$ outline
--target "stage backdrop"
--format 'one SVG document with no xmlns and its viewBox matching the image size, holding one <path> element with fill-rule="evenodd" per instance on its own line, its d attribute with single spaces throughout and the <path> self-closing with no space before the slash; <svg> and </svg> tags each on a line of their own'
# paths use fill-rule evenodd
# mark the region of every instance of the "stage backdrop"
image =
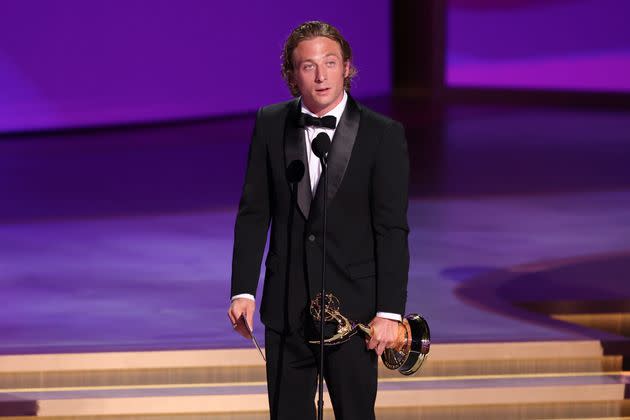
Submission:
<svg viewBox="0 0 630 420">
<path fill-rule="evenodd" d="M 630 92 L 630 1 L 626 0 L 449 0 L 447 35 L 447 85 L 457 87 L 479 87 L 528 88 L 562 90 Z"/>
<path fill-rule="evenodd" d="M 324 0 L 314 3 L 302 3 L 293 1 L 123 0 L 99 1 L 71 0 L 3 0 L 0 9 L 0 132 L 132 122 L 232 114 L 252 111 L 266 103 L 288 99 L 290 95 L 280 76 L 280 54 L 283 41 L 293 27 L 306 20 L 318 19 L 327 21 L 338 27 L 353 45 L 359 74 L 353 93 L 360 97 L 383 95 L 391 93 L 390 70 L 390 13 L 388 0 L 366 2 L 359 0 Z"/>
</svg>

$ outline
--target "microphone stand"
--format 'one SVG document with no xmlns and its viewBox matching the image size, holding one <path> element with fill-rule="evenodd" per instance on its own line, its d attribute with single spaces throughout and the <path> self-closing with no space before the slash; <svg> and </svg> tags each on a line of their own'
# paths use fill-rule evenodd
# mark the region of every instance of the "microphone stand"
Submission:
<svg viewBox="0 0 630 420">
<path fill-rule="evenodd" d="M 322 173 L 320 177 L 320 182 L 324 182 L 323 189 L 324 198 L 323 211 L 323 228 L 322 237 L 323 243 L 322 247 L 323 251 L 322 256 L 322 268 L 320 312 L 320 366 L 319 385 L 318 392 L 319 396 L 318 403 L 318 420 L 323 420 L 323 411 L 324 403 L 323 399 L 324 369 L 324 342 L 325 336 L 324 332 L 325 322 L 325 288 L 326 266 L 326 245 L 327 223 L 327 170 L 326 153 L 320 159 L 322 167 Z"/>
</svg>

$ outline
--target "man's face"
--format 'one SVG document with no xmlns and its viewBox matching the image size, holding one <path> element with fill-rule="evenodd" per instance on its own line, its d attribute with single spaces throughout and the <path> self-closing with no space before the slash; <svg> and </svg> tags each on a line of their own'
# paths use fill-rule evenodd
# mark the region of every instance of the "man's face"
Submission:
<svg viewBox="0 0 630 420">
<path fill-rule="evenodd" d="M 337 42 L 326 37 L 316 37 L 308 40 L 301 41 L 294 50 L 292 55 L 293 63 L 292 81 L 296 84 L 302 97 L 303 103 L 310 111 L 320 116 L 328 112 L 342 101 L 344 88 L 344 79 L 349 74 L 350 62 L 344 63 L 340 46 Z"/>
</svg>

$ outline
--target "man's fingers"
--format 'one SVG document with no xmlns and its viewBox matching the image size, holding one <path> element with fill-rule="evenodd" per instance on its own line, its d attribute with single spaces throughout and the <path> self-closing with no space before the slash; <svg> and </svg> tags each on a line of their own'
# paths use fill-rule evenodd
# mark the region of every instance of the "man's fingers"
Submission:
<svg viewBox="0 0 630 420">
<path fill-rule="evenodd" d="M 240 319 L 240 315 L 236 317 L 233 323 L 233 327 L 235 332 L 236 332 L 245 338 L 249 339 L 250 337 L 247 327 L 244 322 Z"/>
<path fill-rule="evenodd" d="M 242 311 L 241 309 L 236 307 L 232 307 L 229 313 L 229 317 L 231 322 L 233 325 L 238 324 Z"/>
<path fill-rule="evenodd" d="M 235 324 L 236 318 L 234 314 L 233 313 L 233 309 L 231 306 L 230 309 L 228 311 L 228 316 L 232 324 Z"/>
<path fill-rule="evenodd" d="M 371 350 L 375 350 L 375 351 L 379 357 L 383 352 L 384 350 L 388 346 L 386 341 L 379 341 L 374 337 L 372 337 L 367 344 L 367 348 Z"/>
<path fill-rule="evenodd" d="M 390 348 L 394 346 L 394 341 L 388 339 L 384 339 L 379 343 L 381 344 L 385 347 L 383 348 Z"/>
<path fill-rule="evenodd" d="M 375 350 L 375 351 L 379 357 L 383 353 L 385 349 L 393 346 L 393 342 L 383 337 L 379 338 L 377 335 L 373 335 L 370 339 L 366 339 L 366 344 L 367 348 L 371 350 Z"/>
<path fill-rule="evenodd" d="M 253 320 L 253 313 L 248 313 L 247 312 L 246 317 L 248 324 L 249 328 L 253 331 L 254 327 Z"/>
<path fill-rule="evenodd" d="M 379 344 L 378 339 L 377 341 L 376 337 L 372 336 L 367 343 L 367 348 L 371 350 L 376 349 Z"/>
<path fill-rule="evenodd" d="M 231 304 L 228 311 L 228 315 L 231 324 L 235 332 L 247 339 L 251 338 L 248 327 L 242 319 L 241 321 L 241 316 L 244 314 L 251 329 L 253 326 L 253 320 L 255 305 L 253 301 L 241 299 L 235 299 Z"/>
</svg>

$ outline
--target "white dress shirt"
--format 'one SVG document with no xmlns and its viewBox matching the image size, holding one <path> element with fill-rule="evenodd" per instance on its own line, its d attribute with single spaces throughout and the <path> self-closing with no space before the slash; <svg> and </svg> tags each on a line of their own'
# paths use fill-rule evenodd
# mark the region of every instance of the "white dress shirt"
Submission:
<svg viewBox="0 0 630 420">
<path fill-rule="evenodd" d="M 321 161 L 312 151 L 312 142 L 319 133 L 326 133 L 332 141 L 336 129 L 332 129 L 321 127 L 308 126 L 304 128 L 305 136 L 305 144 L 307 156 L 307 161 L 310 179 L 311 190 L 314 197 L 322 170 Z M 344 90 L 344 95 L 340 103 L 330 111 L 324 115 L 318 116 L 306 108 L 304 104 L 301 105 L 301 112 L 315 117 L 334 116 L 338 124 L 346 106 L 347 100 L 347 95 Z"/>
<path fill-rule="evenodd" d="M 311 144 L 317 135 L 323 132 L 328 134 L 332 142 L 336 129 L 332 129 L 320 127 L 308 126 L 304 128 L 305 134 L 305 144 L 307 156 L 307 160 L 311 190 L 314 197 L 322 170 L 320 159 L 316 157 L 312 150 Z M 331 115 L 335 117 L 338 124 L 345 109 L 348 97 L 345 91 L 343 97 L 339 104 L 325 115 L 319 116 L 312 112 L 302 103 L 301 108 L 301 112 L 317 117 L 322 117 Z M 400 314 L 384 312 L 377 312 L 376 316 L 397 321 L 401 321 L 402 319 Z M 244 298 L 256 301 L 254 296 L 246 293 L 233 296 L 232 300 L 239 298 Z"/>
</svg>

